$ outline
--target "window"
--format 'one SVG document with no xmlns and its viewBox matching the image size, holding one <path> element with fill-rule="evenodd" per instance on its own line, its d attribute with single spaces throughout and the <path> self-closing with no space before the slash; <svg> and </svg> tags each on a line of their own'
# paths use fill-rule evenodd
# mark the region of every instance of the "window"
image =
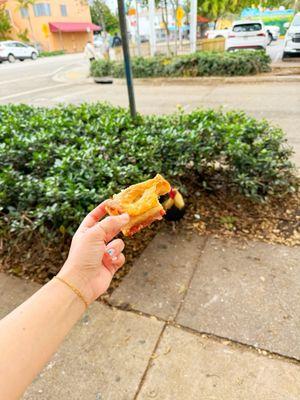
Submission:
<svg viewBox="0 0 300 400">
<path fill-rule="evenodd" d="M 27 46 L 19 42 L 15 42 L 14 46 L 20 48 L 26 48 Z"/>
<path fill-rule="evenodd" d="M 63 4 L 61 6 L 60 4 L 61 14 L 61 15 L 65 17 L 66 15 L 67 17 L 67 6 Z"/>
<path fill-rule="evenodd" d="M 22 7 L 21 9 L 20 7 L 20 11 L 22 18 L 27 18 L 29 17 L 29 13 L 27 8 Z"/>
<path fill-rule="evenodd" d="M 34 11 L 34 13 L 36 17 L 43 16 L 51 16 L 51 11 L 50 4 L 48 3 L 37 3 L 33 5 Z"/>
<path fill-rule="evenodd" d="M 248 24 L 244 24 L 236 25 L 233 27 L 233 31 L 236 32 L 249 32 L 258 31 L 262 30 L 262 25 L 258 23 L 250 23 Z"/>
<path fill-rule="evenodd" d="M 294 18 L 293 23 L 292 21 L 292 26 L 298 26 L 296 27 L 300 26 L 300 15 L 296 15 Z"/>
</svg>

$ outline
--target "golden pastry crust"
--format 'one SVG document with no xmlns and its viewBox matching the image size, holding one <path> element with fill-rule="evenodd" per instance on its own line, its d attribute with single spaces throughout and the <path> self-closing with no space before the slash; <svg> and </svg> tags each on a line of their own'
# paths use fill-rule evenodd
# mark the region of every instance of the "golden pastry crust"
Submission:
<svg viewBox="0 0 300 400">
<path fill-rule="evenodd" d="M 159 196 L 163 195 L 169 192 L 171 188 L 170 184 L 160 175 L 158 173 L 154 178 L 138 184 L 133 185 L 122 191 L 118 194 L 114 195 L 112 199 L 108 201 L 106 208 L 109 215 L 118 215 L 124 213 L 128 213 L 130 217 L 130 222 L 126 225 L 122 231 L 125 236 L 130 236 L 145 227 L 151 224 L 154 220 L 161 219 L 165 212 L 158 200 Z"/>
</svg>

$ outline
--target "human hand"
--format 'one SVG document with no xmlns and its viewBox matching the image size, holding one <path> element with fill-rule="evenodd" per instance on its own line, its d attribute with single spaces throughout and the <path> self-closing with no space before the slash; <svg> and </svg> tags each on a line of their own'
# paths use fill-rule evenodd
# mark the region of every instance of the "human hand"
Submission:
<svg viewBox="0 0 300 400">
<path fill-rule="evenodd" d="M 129 218 L 128 214 L 123 214 L 119 216 L 107 217 L 102 219 L 106 214 L 105 208 L 106 202 L 103 202 L 86 216 L 73 237 L 69 254 L 65 264 L 57 276 L 65 279 L 79 289 L 88 303 L 91 303 L 107 290 L 116 271 L 124 265 L 125 258 L 122 252 L 124 248 L 124 242 L 120 239 L 112 240 L 128 222 Z"/>
</svg>

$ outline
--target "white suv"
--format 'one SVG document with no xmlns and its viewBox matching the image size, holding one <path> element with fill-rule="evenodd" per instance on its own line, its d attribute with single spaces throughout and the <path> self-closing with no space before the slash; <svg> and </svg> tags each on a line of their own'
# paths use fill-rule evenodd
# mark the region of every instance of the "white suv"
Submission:
<svg viewBox="0 0 300 400">
<path fill-rule="evenodd" d="M 295 54 L 300 56 L 300 13 L 299 13 L 294 16 L 294 18 L 292 22 L 289 26 L 289 28 L 286 33 L 284 45 L 283 59 L 292 54 Z"/>
<path fill-rule="evenodd" d="M 15 62 L 17 58 L 21 61 L 24 61 L 26 59 L 31 59 L 36 60 L 38 56 L 39 53 L 37 49 L 31 46 L 22 43 L 17 41 L 3 41 L 1 42 L 0 43 L 0 63 L 3 61 L 8 61 L 11 63 Z"/>
<path fill-rule="evenodd" d="M 228 35 L 225 46 L 227 51 L 233 51 L 241 49 L 256 49 L 265 50 L 270 40 L 269 35 L 262 21 L 247 21 L 243 20 L 234 22 L 232 27 Z"/>
</svg>

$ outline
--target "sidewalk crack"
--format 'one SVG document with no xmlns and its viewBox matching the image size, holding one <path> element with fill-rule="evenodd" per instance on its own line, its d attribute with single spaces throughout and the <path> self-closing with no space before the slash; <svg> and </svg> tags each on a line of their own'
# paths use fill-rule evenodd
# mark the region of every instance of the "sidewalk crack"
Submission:
<svg viewBox="0 0 300 400">
<path fill-rule="evenodd" d="M 146 368 L 139 383 L 137 390 L 134 395 L 133 400 L 137 400 L 139 394 L 142 388 L 147 376 L 147 374 L 152 365 L 154 359 L 156 354 L 156 352 L 161 341 L 161 339 L 163 335 L 167 325 L 167 323 L 164 323 L 164 324 L 156 342 L 156 343 L 150 357 L 149 358 Z"/>
<path fill-rule="evenodd" d="M 198 267 L 198 265 L 202 257 L 208 241 L 209 237 L 210 236 L 206 236 L 203 243 L 199 249 L 199 255 L 197 258 L 196 262 L 189 280 L 187 285 L 187 289 L 183 295 L 183 296 L 180 302 L 177 310 L 174 317 L 174 320 L 175 322 L 179 314 L 184 303 L 190 288 L 190 286 L 195 274 Z"/>
</svg>

